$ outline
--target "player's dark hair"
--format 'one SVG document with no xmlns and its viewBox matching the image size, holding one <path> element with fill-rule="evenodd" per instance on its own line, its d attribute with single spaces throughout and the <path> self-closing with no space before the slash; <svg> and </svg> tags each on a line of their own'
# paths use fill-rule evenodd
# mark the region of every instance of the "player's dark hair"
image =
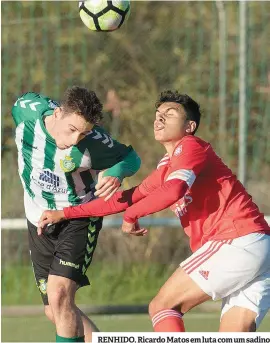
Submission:
<svg viewBox="0 0 270 343">
<path fill-rule="evenodd" d="M 97 124 L 102 118 L 102 112 L 103 106 L 100 101 L 96 95 L 94 91 L 90 91 L 85 88 L 77 86 L 72 87 L 67 89 L 61 102 L 61 105 L 65 113 L 70 113 L 74 112 L 83 117 L 84 117 L 86 121 L 92 124 Z"/>
<path fill-rule="evenodd" d="M 157 109 L 161 104 L 162 104 L 166 102 L 174 102 L 182 105 L 186 113 L 187 119 L 188 120 L 195 121 L 196 123 L 196 128 L 192 134 L 196 134 L 195 133 L 199 127 L 201 115 L 200 108 L 199 104 L 192 99 L 192 98 L 185 94 L 181 94 L 177 91 L 166 90 L 161 93 L 159 98 L 155 105 Z"/>
</svg>

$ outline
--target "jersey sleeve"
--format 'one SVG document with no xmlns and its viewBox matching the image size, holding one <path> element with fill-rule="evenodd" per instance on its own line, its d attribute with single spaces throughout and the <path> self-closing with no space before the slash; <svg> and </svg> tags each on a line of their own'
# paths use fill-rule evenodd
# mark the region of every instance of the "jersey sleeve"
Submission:
<svg viewBox="0 0 270 343">
<path fill-rule="evenodd" d="M 161 173 L 159 169 L 155 169 L 148 177 L 146 177 L 138 187 L 140 192 L 145 196 L 147 196 L 151 193 L 156 189 L 161 186 L 162 182 L 161 175 Z"/>
<path fill-rule="evenodd" d="M 137 219 L 148 215 L 154 213 L 158 212 L 172 205 L 177 201 L 182 198 L 187 190 L 187 183 L 177 179 L 173 179 L 166 182 L 156 189 L 151 192 L 148 196 L 143 198 L 139 201 L 134 204 L 130 207 L 128 207 L 126 211 L 124 216 L 124 220 L 130 223 L 135 223 Z"/>
<path fill-rule="evenodd" d="M 86 143 L 87 148 L 90 152 L 92 165 L 92 169 L 97 170 L 101 170 L 109 168 L 122 161 L 129 153 L 133 151 L 133 147 L 120 143 L 116 140 L 115 140 L 104 130 L 101 127 L 95 126 L 91 133 L 86 137 Z"/>
<path fill-rule="evenodd" d="M 12 108 L 12 115 L 16 126 L 23 122 L 37 119 L 38 117 L 46 111 L 54 108 L 58 106 L 58 104 L 52 100 L 37 93 L 33 92 L 27 92 L 18 98 L 14 104 Z"/>
<path fill-rule="evenodd" d="M 122 212 L 123 211 L 133 204 L 139 201 L 145 197 L 141 194 L 137 186 L 128 190 L 116 192 L 107 202 L 102 198 L 96 199 L 84 204 L 76 206 L 67 207 L 62 210 L 64 210 L 65 218 L 68 219 L 84 217 L 97 216 L 105 216 Z"/>
<path fill-rule="evenodd" d="M 201 141 L 197 141 L 195 137 L 188 138 L 182 143 L 177 146 L 171 159 L 170 169 L 170 173 L 166 177 L 165 181 L 173 180 L 174 179 L 178 179 L 186 182 L 189 188 L 191 187 L 195 180 L 198 175 L 203 172 L 207 164 L 208 156 L 207 150 L 210 145 Z"/>
</svg>

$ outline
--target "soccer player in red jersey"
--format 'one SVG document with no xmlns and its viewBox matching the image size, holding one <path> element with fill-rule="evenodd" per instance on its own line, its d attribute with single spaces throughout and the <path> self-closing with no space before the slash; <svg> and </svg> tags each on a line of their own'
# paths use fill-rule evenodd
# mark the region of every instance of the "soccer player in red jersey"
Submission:
<svg viewBox="0 0 270 343">
<path fill-rule="evenodd" d="M 154 138 L 163 145 L 167 152 L 158 164 L 157 168 L 138 186 L 126 191 L 118 192 L 107 202 L 101 198 L 86 204 L 66 208 L 62 211 L 45 211 L 40 219 L 39 234 L 50 223 L 77 217 L 102 216 L 125 211 L 122 230 L 132 235 L 145 235 L 147 230 L 139 227 L 138 219 L 142 217 L 170 207 L 178 217 L 185 232 L 190 237 L 190 244 L 193 254 L 185 260 L 161 288 L 149 306 L 149 312 L 155 332 L 180 332 L 185 331 L 182 315 L 197 305 L 211 299 L 222 299 L 220 331 L 255 331 L 270 308 L 270 228 L 249 194 L 231 171 L 214 152 L 210 144 L 194 135 L 199 126 L 201 115 L 199 105 L 189 96 L 166 90 L 161 95 L 156 105 L 156 118 L 154 122 Z M 96 195 L 102 195 L 98 190 Z"/>
</svg>

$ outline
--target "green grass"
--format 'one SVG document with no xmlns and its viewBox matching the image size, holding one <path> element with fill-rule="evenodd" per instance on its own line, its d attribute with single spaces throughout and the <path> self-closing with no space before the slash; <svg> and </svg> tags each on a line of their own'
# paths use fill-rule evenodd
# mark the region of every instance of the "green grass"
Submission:
<svg viewBox="0 0 270 343">
<path fill-rule="evenodd" d="M 158 265 L 133 265 L 126 267 L 117 265 L 115 266 L 104 264 L 94 264 L 89 270 L 88 275 L 92 285 L 91 287 L 85 287 L 78 291 L 77 300 L 78 304 L 96 305 L 123 304 L 146 304 L 156 293 L 159 288 L 172 272 L 172 270 L 168 270 L 166 266 Z M 2 305 L 30 305 L 41 304 L 41 301 L 38 290 L 35 284 L 33 273 L 31 267 L 6 267 L 2 269 Z M 47 342 L 55 340 L 55 328 L 44 316 L 28 317 L 21 317 L 2 317 L 2 341 L 7 342 Z M 97 315 L 91 317 L 96 323 L 102 331 L 135 332 L 152 332 L 152 327 L 149 318 L 145 315 Z M 196 311 L 190 313 L 185 316 L 185 322 L 187 331 L 196 332 L 214 332 L 218 330 L 219 322 L 219 313 L 196 313 Z M 270 317 L 268 316 L 260 327 L 260 331 L 268 331 L 270 327 Z"/>
<path fill-rule="evenodd" d="M 81 304 L 97 305 L 108 304 L 144 304 L 149 302 L 156 293 L 160 287 L 171 274 L 173 270 L 168 270 L 166 266 L 149 264 L 142 265 L 136 264 L 128 266 L 101 264 L 96 264 L 92 265 L 88 272 L 88 276 L 91 283 L 91 287 L 84 287 L 77 292 L 76 301 Z M 8 267 L 2 268 L 2 305 L 36 305 L 41 304 L 41 299 L 35 283 L 33 272 L 31 266 L 23 266 L 19 267 Z"/>
<path fill-rule="evenodd" d="M 2 342 L 53 342 L 55 338 L 55 327 L 43 316 L 41 317 L 24 317 L 12 318 L 2 317 Z M 151 323 L 147 315 L 114 315 L 110 316 L 100 315 L 98 316 L 91 316 L 91 317 L 101 330 L 107 332 L 152 332 L 152 328 Z M 190 313 L 185 316 L 185 322 L 186 330 L 190 332 L 215 332 L 218 330 L 219 322 L 219 314 L 211 313 Z M 269 332 L 270 324 L 270 318 L 269 316 L 264 319 L 264 321 L 259 329 L 259 331 Z"/>
</svg>

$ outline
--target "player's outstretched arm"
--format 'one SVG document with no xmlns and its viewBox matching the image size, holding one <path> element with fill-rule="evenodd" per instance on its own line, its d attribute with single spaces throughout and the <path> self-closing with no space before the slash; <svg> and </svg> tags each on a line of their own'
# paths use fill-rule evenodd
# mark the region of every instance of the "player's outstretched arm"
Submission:
<svg viewBox="0 0 270 343">
<path fill-rule="evenodd" d="M 38 226 L 38 234 L 41 235 L 43 231 L 48 224 L 54 224 L 64 220 L 83 217 L 101 217 L 122 212 L 123 211 L 133 204 L 141 200 L 145 196 L 139 191 L 139 187 L 135 187 L 128 190 L 123 191 L 119 191 L 112 197 L 107 201 L 101 198 L 94 200 L 82 205 L 67 207 L 62 210 L 58 211 L 50 210 L 44 211 L 40 218 Z"/>
<path fill-rule="evenodd" d="M 60 211 L 52 211 L 50 210 L 44 211 L 39 221 L 38 228 L 38 234 L 41 235 L 45 227 L 49 224 L 54 224 L 63 220 L 84 217 L 101 217 L 122 212 L 126 210 L 129 207 L 146 197 L 158 187 L 160 183 L 158 179 L 158 170 L 154 170 L 139 186 L 123 191 L 117 191 L 107 202 L 105 199 L 101 198 L 91 201 L 87 203 L 75 206 L 67 207 Z M 134 225 L 133 228 L 138 234 L 138 226 Z M 146 230 L 141 232 L 142 234 L 146 234 Z"/>
<path fill-rule="evenodd" d="M 165 209 L 169 207 L 175 203 L 184 196 L 188 189 L 188 185 L 185 181 L 177 179 L 167 181 L 158 188 L 151 192 L 150 194 L 134 204 L 132 206 L 128 207 L 124 215 L 124 223 L 134 224 L 140 218 L 148 215 L 154 213 L 158 212 Z M 123 231 L 128 233 L 127 225 L 123 227 Z"/>
</svg>

